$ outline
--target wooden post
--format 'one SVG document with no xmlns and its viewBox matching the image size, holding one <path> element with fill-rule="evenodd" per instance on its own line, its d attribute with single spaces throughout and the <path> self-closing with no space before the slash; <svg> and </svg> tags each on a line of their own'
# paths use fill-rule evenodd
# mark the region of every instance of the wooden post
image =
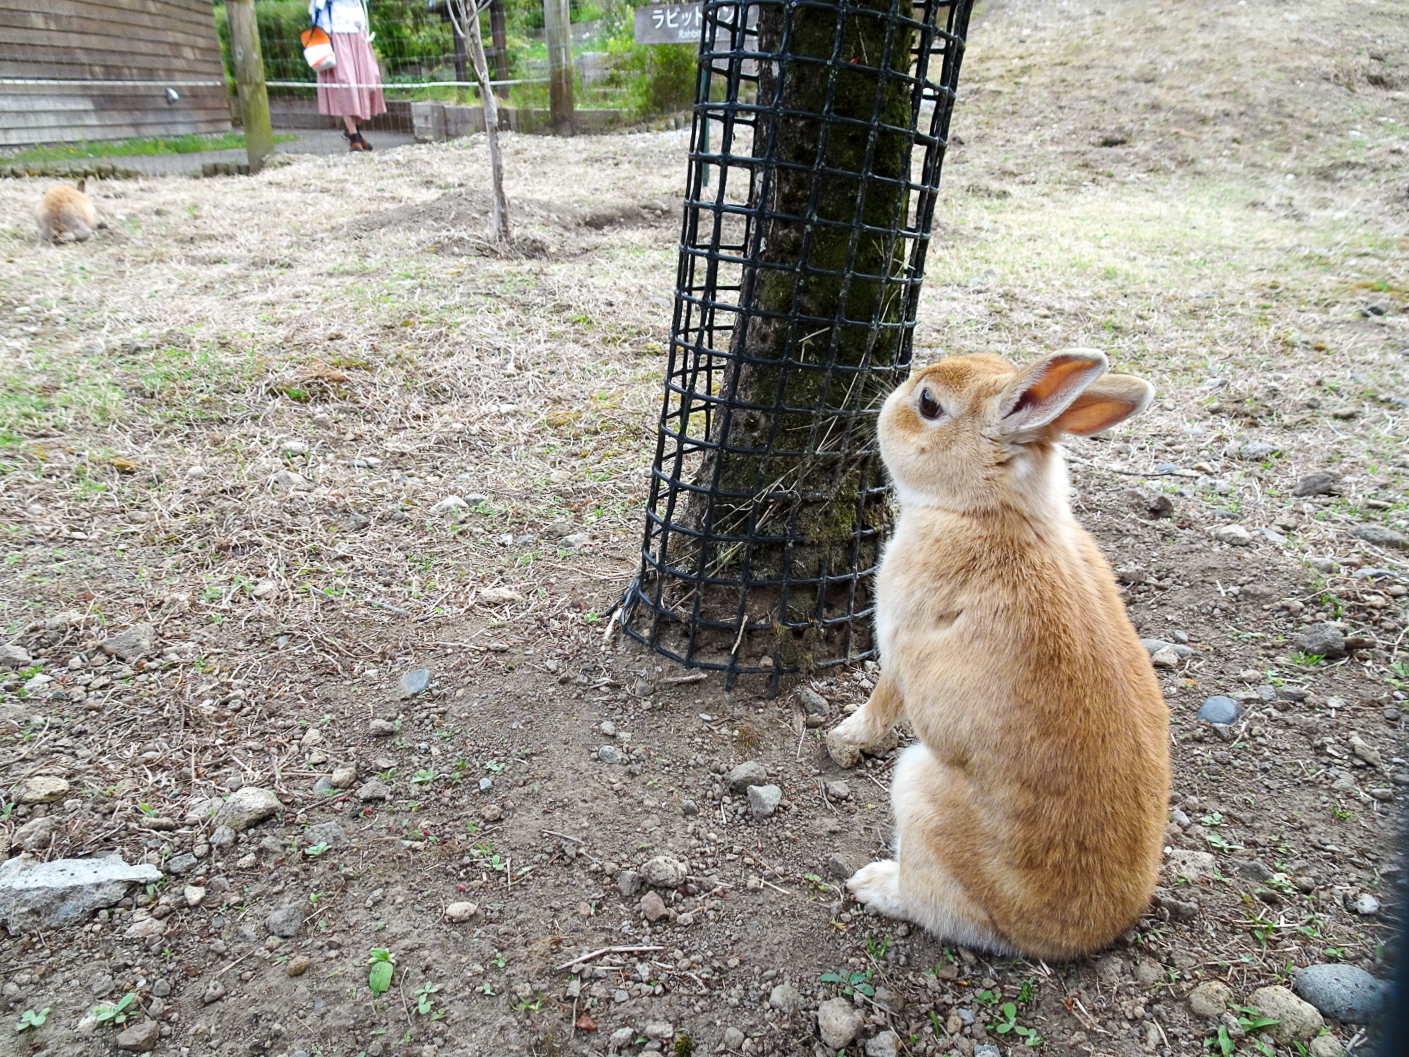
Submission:
<svg viewBox="0 0 1409 1057">
<path fill-rule="evenodd" d="M 573 130 L 573 111 L 572 68 L 569 8 L 568 0 L 544 0 L 545 30 L 550 77 L 550 103 L 551 117 L 555 132 L 561 135 L 570 135 Z"/>
<path fill-rule="evenodd" d="M 491 0 L 489 7 L 492 46 L 489 53 L 490 68 L 495 81 L 502 81 L 509 79 L 505 0 Z M 503 83 L 496 88 L 496 92 L 501 99 L 508 100 L 511 86 Z"/>
<path fill-rule="evenodd" d="M 492 218 L 495 239 L 506 244 L 511 241 L 506 198 L 503 185 L 503 167 L 498 137 L 499 125 L 497 98 L 490 86 L 490 80 L 483 43 L 478 9 L 474 7 L 468 34 L 471 56 L 479 85 L 491 165 L 492 203 Z"/>
<path fill-rule="evenodd" d="M 231 48 L 235 69 L 241 117 L 245 139 L 250 174 L 258 172 L 275 147 L 253 0 L 227 0 Z"/>
</svg>

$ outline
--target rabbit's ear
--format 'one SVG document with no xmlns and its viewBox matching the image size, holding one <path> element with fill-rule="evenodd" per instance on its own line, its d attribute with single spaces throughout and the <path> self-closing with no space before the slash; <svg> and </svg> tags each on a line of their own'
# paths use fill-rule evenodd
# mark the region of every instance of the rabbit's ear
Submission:
<svg viewBox="0 0 1409 1057">
<path fill-rule="evenodd" d="M 1108 374 L 1098 379 L 1088 387 L 1053 421 L 1053 425 L 1064 432 L 1087 436 L 1111 427 L 1144 410 L 1153 398 L 1155 391 L 1151 384 L 1137 377 L 1118 374 Z"/>
<path fill-rule="evenodd" d="M 82 178 L 78 180 L 76 185 L 76 189 L 81 193 L 85 191 L 86 183 L 86 178 Z"/>
<path fill-rule="evenodd" d="M 1008 386 L 999 405 L 999 429 L 1004 436 L 1030 435 L 1049 425 L 1065 412 L 1108 368 L 1104 353 L 1088 349 L 1068 349 L 1045 357 L 1023 370 Z"/>
</svg>

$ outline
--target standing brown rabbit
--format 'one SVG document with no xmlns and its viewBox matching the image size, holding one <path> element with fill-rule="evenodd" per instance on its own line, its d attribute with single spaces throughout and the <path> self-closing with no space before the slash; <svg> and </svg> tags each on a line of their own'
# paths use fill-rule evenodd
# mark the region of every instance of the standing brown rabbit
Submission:
<svg viewBox="0 0 1409 1057">
<path fill-rule="evenodd" d="M 79 179 L 76 187 L 62 186 L 51 187 L 44 192 L 36 214 L 41 236 L 55 243 L 86 240 L 92 236 L 98 227 L 98 218 L 92 202 L 84 192 L 86 180 Z"/>
<path fill-rule="evenodd" d="M 1071 511 L 1059 437 L 1097 433 L 1145 409 L 1153 387 L 1138 378 L 1106 373 L 1107 359 L 1099 351 L 1075 349 L 1052 354 L 1021 370 L 996 355 L 947 358 L 913 375 L 887 398 L 879 418 L 880 448 L 899 500 L 900 515 L 877 579 L 877 630 L 883 673 L 869 701 L 828 735 L 829 749 L 840 760 L 882 740 L 903 715 L 919 740 L 895 764 L 892 787 L 897 859 L 869 863 L 847 881 L 855 897 L 882 914 L 912 920 L 945 939 L 1002 953 L 1063 960 L 1099 949 L 1124 931 L 1147 905 L 1158 873 L 1169 783 L 1168 713 L 1150 663 L 1124 608 L 1109 566 Z"/>
</svg>

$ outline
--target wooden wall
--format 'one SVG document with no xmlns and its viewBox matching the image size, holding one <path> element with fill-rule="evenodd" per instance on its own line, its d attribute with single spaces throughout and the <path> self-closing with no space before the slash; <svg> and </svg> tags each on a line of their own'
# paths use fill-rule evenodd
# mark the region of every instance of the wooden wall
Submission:
<svg viewBox="0 0 1409 1057">
<path fill-rule="evenodd" d="M 103 140 L 229 131 L 232 124 L 211 0 L 0 0 L 0 147 L 82 140 Z M 166 88 L 174 88 L 180 98 L 170 102 Z"/>
</svg>

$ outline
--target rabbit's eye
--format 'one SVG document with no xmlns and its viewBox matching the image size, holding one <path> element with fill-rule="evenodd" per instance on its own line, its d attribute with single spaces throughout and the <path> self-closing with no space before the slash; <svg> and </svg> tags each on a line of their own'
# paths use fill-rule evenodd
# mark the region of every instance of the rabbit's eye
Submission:
<svg viewBox="0 0 1409 1057">
<path fill-rule="evenodd" d="M 927 419 L 934 420 L 942 416 L 944 410 L 928 388 L 923 388 L 919 396 L 919 409 L 922 416 Z"/>
</svg>

